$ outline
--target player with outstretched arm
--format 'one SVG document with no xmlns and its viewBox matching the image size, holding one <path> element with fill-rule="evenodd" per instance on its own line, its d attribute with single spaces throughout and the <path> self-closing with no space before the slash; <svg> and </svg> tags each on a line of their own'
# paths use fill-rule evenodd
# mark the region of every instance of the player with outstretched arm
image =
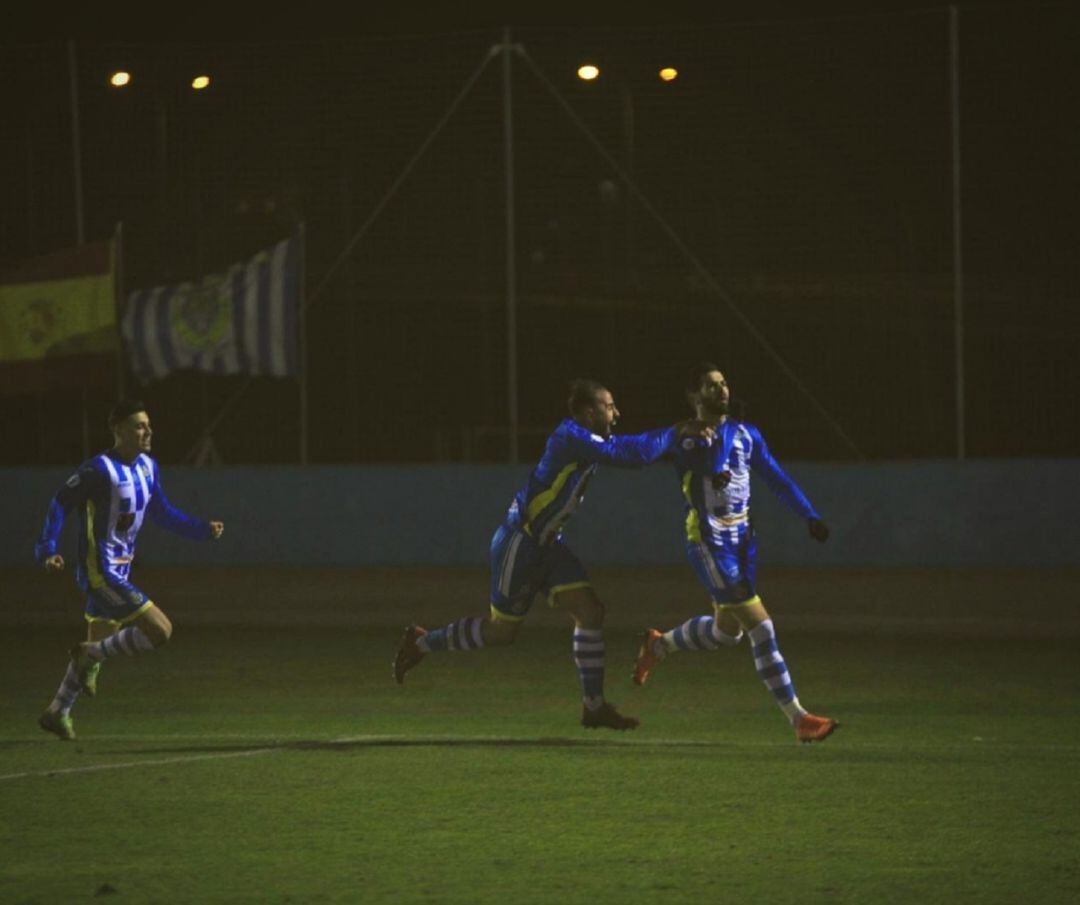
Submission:
<svg viewBox="0 0 1080 905">
<path fill-rule="evenodd" d="M 639 721 L 623 715 L 604 698 L 605 645 L 603 636 L 604 606 L 593 589 L 583 565 L 562 538 L 563 529 L 582 502 L 589 482 L 601 464 L 634 469 L 656 462 L 673 450 L 680 436 L 704 436 L 702 426 L 689 422 L 636 435 L 614 435 L 611 431 L 620 413 L 608 388 L 594 381 L 580 378 L 572 383 L 568 405 L 571 416 L 562 421 L 548 438 L 544 454 L 511 504 L 505 519 L 495 532 L 490 545 L 490 615 L 463 618 L 430 632 L 417 625 L 408 625 L 392 666 L 397 683 L 429 653 L 473 650 L 486 646 L 511 644 L 538 593 L 546 593 L 549 605 L 563 609 L 573 618 L 572 652 L 582 691 L 581 723 L 585 728 L 634 729 Z"/>
</svg>

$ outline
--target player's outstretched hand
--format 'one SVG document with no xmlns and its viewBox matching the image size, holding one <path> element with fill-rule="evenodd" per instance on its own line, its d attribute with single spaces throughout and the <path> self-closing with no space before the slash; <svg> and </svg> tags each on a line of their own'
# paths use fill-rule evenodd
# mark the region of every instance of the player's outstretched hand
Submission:
<svg viewBox="0 0 1080 905">
<path fill-rule="evenodd" d="M 679 438 L 690 437 L 710 441 L 715 438 L 716 433 L 714 427 L 707 422 L 695 419 L 689 419 L 676 425 Z"/>
<path fill-rule="evenodd" d="M 63 570 L 65 565 L 63 558 L 60 554 L 54 554 L 46 559 L 44 563 L 45 570 L 51 572 L 58 572 Z"/>
<path fill-rule="evenodd" d="M 808 524 L 809 532 L 812 538 L 820 543 L 824 543 L 828 539 L 830 532 L 828 527 L 825 522 L 819 519 L 809 519 Z"/>
<path fill-rule="evenodd" d="M 220 538 L 224 531 L 224 524 L 220 521 L 210 521 L 209 523 L 211 531 L 211 539 L 216 540 Z"/>
</svg>

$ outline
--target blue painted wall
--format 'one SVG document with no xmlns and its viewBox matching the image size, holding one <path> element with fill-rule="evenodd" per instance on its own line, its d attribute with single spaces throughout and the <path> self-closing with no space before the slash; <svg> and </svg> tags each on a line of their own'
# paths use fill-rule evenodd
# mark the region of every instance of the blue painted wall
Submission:
<svg viewBox="0 0 1080 905">
<path fill-rule="evenodd" d="M 165 489 L 173 503 L 189 512 L 226 521 L 226 536 L 220 544 L 193 544 L 147 525 L 140 536 L 139 560 L 166 564 L 194 563 L 369 564 L 478 564 L 486 561 L 488 540 L 529 468 L 492 466 L 328 467 L 280 467 L 164 468 Z M 1002 460 L 959 463 L 938 461 L 850 465 L 788 463 L 787 468 L 834 530 L 825 546 L 810 541 L 803 523 L 783 509 L 763 484 L 755 485 L 754 510 L 762 562 L 787 565 L 874 566 L 986 566 L 1055 567 L 1080 565 L 1080 460 Z M 587 564 L 683 563 L 681 496 L 673 470 L 663 465 L 634 473 L 602 468 L 565 537 Z M 0 469 L 0 565 L 26 565 L 49 498 L 71 471 L 51 469 Z M 61 551 L 70 556 L 74 545 L 69 527 Z"/>
</svg>

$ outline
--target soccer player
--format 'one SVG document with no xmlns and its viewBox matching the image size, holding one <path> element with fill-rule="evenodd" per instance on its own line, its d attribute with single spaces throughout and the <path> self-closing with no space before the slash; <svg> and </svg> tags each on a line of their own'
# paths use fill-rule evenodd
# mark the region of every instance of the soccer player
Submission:
<svg viewBox="0 0 1080 905">
<path fill-rule="evenodd" d="M 570 417 L 562 421 L 548 438 L 544 454 L 513 501 L 504 522 L 495 530 L 490 549 L 490 615 L 463 618 L 430 632 L 417 625 L 408 625 L 392 665 L 394 677 L 399 684 L 426 654 L 447 651 L 471 651 L 485 646 L 510 644 L 516 636 L 537 592 L 546 594 L 550 606 L 564 609 L 573 619 L 572 651 L 582 690 L 582 725 L 587 728 L 634 729 L 639 721 L 621 714 L 603 696 L 605 649 L 602 628 L 605 608 L 594 591 L 582 564 L 562 539 L 563 529 L 583 499 L 588 483 L 601 464 L 634 469 L 655 462 L 672 450 L 679 435 L 704 435 L 703 429 L 690 422 L 636 435 L 613 436 L 612 430 L 620 414 L 609 390 L 593 380 L 580 379 L 573 381 L 568 402 Z"/>
<path fill-rule="evenodd" d="M 75 572 L 76 583 L 86 595 L 85 618 L 88 623 L 88 640 L 75 645 L 64 677 L 49 707 L 39 716 L 39 727 L 67 741 L 76 737 L 70 712 L 81 692 L 94 697 L 101 663 L 112 656 L 150 651 L 168 642 L 173 628 L 165 613 L 129 580 L 138 532 L 146 515 L 162 527 L 192 539 L 219 539 L 224 531 L 223 522 L 194 519 L 173 507 L 163 493 L 158 465 L 150 456 L 152 429 L 143 403 L 124 399 L 114 406 L 107 420 L 115 441 L 111 449 L 83 463 L 52 498 L 34 554 L 48 572 L 60 572 L 66 565 L 56 546 L 68 514 L 75 507 L 78 518 L 78 560 Z"/>
<path fill-rule="evenodd" d="M 811 538 L 824 543 L 830 532 L 810 502 L 770 453 L 758 427 L 729 417 L 730 391 L 724 375 L 714 363 L 702 363 L 692 370 L 686 390 L 697 418 L 714 428 L 715 436 L 698 441 L 685 440 L 675 452 L 675 462 L 686 503 L 687 554 L 693 568 L 713 600 L 714 615 L 699 615 L 664 633 L 652 628 L 644 633 L 632 677 L 636 685 L 643 685 L 656 666 L 673 651 L 708 650 L 737 645 L 744 634 L 748 635 L 757 674 L 791 724 L 799 742 L 822 741 L 838 727 L 836 720 L 809 714 L 798 699 L 770 617 L 756 590 L 756 545 L 750 517 L 750 470 L 756 472 L 791 510 L 806 521 Z"/>
</svg>

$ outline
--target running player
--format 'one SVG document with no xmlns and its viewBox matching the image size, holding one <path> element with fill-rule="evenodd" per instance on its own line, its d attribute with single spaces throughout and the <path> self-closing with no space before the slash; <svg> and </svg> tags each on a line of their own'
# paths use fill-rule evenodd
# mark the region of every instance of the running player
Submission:
<svg viewBox="0 0 1080 905">
<path fill-rule="evenodd" d="M 714 615 L 700 615 L 664 633 L 652 628 L 644 632 L 632 678 L 636 685 L 643 685 L 656 666 L 670 653 L 679 650 L 710 650 L 738 644 L 744 633 L 749 636 L 756 672 L 794 728 L 800 742 L 822 741 L 839 726 L 835 720 L 810 714 L 800 703 L 777 641 L 773 623 L 756 590 L 756 545 L 750 517 L 750 470 L 760 475 L 788 508 L 806 521 L 811 538 L 825 543 L 830 531 L 800 489 L 771 455 L 757 426 L 729 417 L 730 391 L 724 375 L 713 363 L 703 363 L 692 370 L 686 393 L 698 419 L 714 428 L 716 436 L 702 441 L 685 441 L 675 452 L 675 462 L 686 503 L 687 552 L 692 566 L 713 600 Z"/>
<path fill-rule="evenodd" d="M 165 613 L 129 580 L 137 536 L 146 515 L 164 528 L 194 540 L 219 539 L 224 529 L 223 522 L 194 519 L 173 507 L 163 493 L 158 464 L 150 456 L 152 429 L 143 403 L 125 399 L 114 406 L 107 420 L 115 441 L 111 449 L 83 463 L 53 497 L 34 554 L 49 572 L 61 572 L 66 565 L 56 546 L 68 514 L 74 507 L 78 516 L 78 559 L 75 572 L 76 583 L 86 595 L 85 618 L 88 623 L 88 640 L 74 645 L 67 671 L 50 705 L 39 717 L 40 727 L 66 741 L 76 737 L 70 712 L 81 692 L 94 697 L 101 663 L 111 656 L 149 651 L 168 642 L 173 628 Z"/>
<path fill-rule="evenodd" d="M 615 436 L 611 432 L 620 414 L 608 389 L 593 380 L 574 380 L 568 402 L 570 417 L 561 422 L 547 440 L 544 454 L 513 501 L 506 518 L 493 535 L 490 551 L 490 615 L 463 618 L 430 632 L 416 625 L 407 626 L 393 663 L 393 676 L 399 684 L 426 654 L 451 650 L 469 651 L 486 646 L 512 643 L 537 593 L 546 593 L 549 605 L 565 610 L 574 621 L 572 650 L 582 690 L 582 725 L 587 728 L 634 729 L 639 721 L 619 713 L 613 704 L 605 701 L 603 689 L 605 656 L 603 633 L 604 606 L 595 593 L 582 564 L 561 538 L 563 529 L 583 499 L 588 482 L 602 463 L 630 469 L 651 464 L 672 451 L 680 434 L 705 436 L 703 428 L 690 422 L 637 435 Z"/>
</svg>

